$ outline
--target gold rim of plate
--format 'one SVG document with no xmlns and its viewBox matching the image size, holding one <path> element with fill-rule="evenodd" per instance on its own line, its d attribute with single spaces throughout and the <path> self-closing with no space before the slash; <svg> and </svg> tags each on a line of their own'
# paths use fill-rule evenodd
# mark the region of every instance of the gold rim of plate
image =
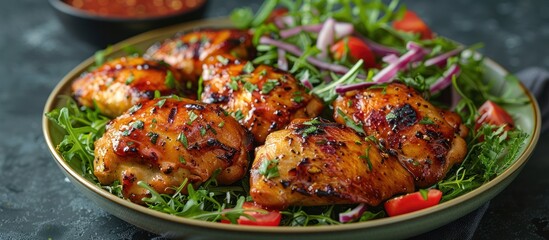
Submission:
<svg viewBox="0 0 549 240">
<path fill-rule="evenodd" d="M 372 228 L 401 223 L 428 216 L 471 200 L 497 185 L 522 168 L 533 151 L 540 135 L 541 121 L 539 106 L 530 92 L 520 83 L 520 89 L 529 100 L 534 116 L 531 136 L 525 148 L 516 161 L 502 174 L 496 177 L 487 183 L 468 193 L 433 207 L 403 215 L 372 220 L 366 222 L 338 225 L 302 227 L 290 227 L 286 226 L 278 227 L 245 226 L 229 224 L 223 224 L 179 217 L 156 211 L 120 198 L 102 189 L 86 179 L 73 169 L 69 165 L 56 150 L 51 134 L 51 123 L 48 118 L 43 115 L 42 125 L 45 138 L 49 149 L 58 164 L 71 176 L 87 188 L 112 202 L 124 207 L 140 212 L 149 216 L 184 225 L 230 231 L 271 233 L 313 233 L 347 231 Z M 218 27 L 229 26 L 226 18 L 203 20 L 181 24 L 144 33 L 123 41 L 112 46 L 112 53 L 121 52 L 124 46 L 130 46 L 162 36 L 171 36 L 178 32 L 185 31 L 199 27 Z M 95 62 L 93 56 L 81 63 L 68 73 L 56 86 L 48 98 L 44 110 L 44 114 L 54 109 L 60 102 L 59 96 L 68 91 L 71 82 Z M 485 64 L 503 77 L 509 73 L 502 67 L 486 57 Z"/>
</svg>

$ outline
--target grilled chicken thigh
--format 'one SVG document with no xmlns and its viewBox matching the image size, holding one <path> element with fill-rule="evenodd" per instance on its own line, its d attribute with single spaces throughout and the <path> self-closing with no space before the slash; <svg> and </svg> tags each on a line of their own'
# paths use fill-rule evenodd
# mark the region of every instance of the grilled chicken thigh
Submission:
<svg viewBox="0 0 549 240">
<path fill-rule="evenodd" d="M 377 205 L 396 194 L 415 191 L 413 177 L 403 167 L 394 156 L 380 151 L 377 142 L 365 139 L 350 128 L 336 123 L 329 123 L 315 119 L 311 120 L 295 119 L 286 129 L 273 132 L 268 136 L 264 145 L 257 148 L 254 162 L 251 170 L 250 185 L 250 194 L 256 203 L 270 208 L 284 208 L 291 205 L 306 206 L 337 204 L 366 203 L 372 206 Z"/>
<path fill-rule="evenodd" d="M 211 177 L 217 169 L 222 170 L 217 177 L 219 184 L 231 184 L 240 179 L 246 174 L 249 163 L 249 154 L 252 149 L 252 138 L 232 117 L 226 115 L 221 108 L 185 99 L 170 99 L 149 100 L 138 104 L 133 107 L 129 111 L 110 122 L 104 135 L 95 142 L 94 174 L 102 184 L 110 184 L 117 180 L 122 183 L 124 196 L 134 202 L 141 203 L 142 198 L 148 196 L 147 190 L 136 185 L 138 181 L 143 181 L 160 193 L 173 193 L 175 188 L 181 185 L 185 179 L 195 186 L 199 185 Z M 185 187 L 182 192 L 187 192 Z"/>
<path fill-rule="evenodd" d="M 98 107 L 101 112 L 106 115 L 111 117 L 115 117 L 120 115 L 134 105 L 141 101 L 154 98 L 155 91 L 159 91 L 161 95 L 167 95 L 176 94 L 195 98 L 195 92 L 191 92 L 185 91 L 185 84 L 182 80 L 180 74 L 173 68 L 159 62 L 147 60 L 137 57 L 123 57 L 108 62 L 96 69 L 83 75 L 72 83 L 72 91 L 75 98 L 80 104 L 89 107 Z"/>
<path fill-rule="evenodd" d="M 269 133 L 284 128 L 293 118 L 310 118 L 319 115 L 323 107 L 321 100 L 311 94 L 290 74 L 279 69 L 264 65 L 254 66 L 249 62 L 235 59 L 227 55 L 219 55 L 205 60 L 203 79 L 204 90 L 201 96 L 202 102 L 218 104 L 237 119 L 240 123 L 252 133 L 257 143 L 263 143 Z"/>
<path fill-rule="evenodd" d="M 234 57 L 241 59 L 251 59 L 255 54 L 255 48 L 252 43 L 252 37 L 246 30 L 226 29 L 207 29 L 205 30 L 198 30 L 180 35 L 157 44 L 148 49 L 144 56 L 150 59 L 161 60 L 181 70 L 184 79 L 193 81 L 195 87 L 197 86 L 198 80 L 202 72 L 202 64 L 204 60 L 210 56 L 215 56 L 221 54 L 230 54 Z"/>
<path fill-rule="evenodd" d="M 412 88 L 398 83 L 392 83 L 383 88 L 372 88 L 350 92 L 334 101 L 334 117 L 337 122 L 342 123 L 353 121 L 364 130 L 367 135 L 371 135 L 378 139 L 389 152 L 398 157 L 399 161 L 413 176 L 418 187 L 428 187 L 440 181 L 454 164 L 462 162 L 467 152 L 466 141 L 459 135 L 465 135 L 459 116 L 453 113 L 436 108 Z"/>
</svg>

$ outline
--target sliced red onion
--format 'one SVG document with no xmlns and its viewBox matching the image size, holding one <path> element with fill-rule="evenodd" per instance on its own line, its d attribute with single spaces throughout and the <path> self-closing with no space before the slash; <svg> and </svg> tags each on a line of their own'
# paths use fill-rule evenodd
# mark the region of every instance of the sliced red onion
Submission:
<svg viewBox="0 0 549 240">
<path fill-rule="evenodd" d="M 392 80 L 396 76 L 397 72 L 406 68 L 408 64 L 421 59 L 427 54 L 426 50 L 420 47 L 416 47 L 419 45 L 413 44 L 407 44 L 410 50 L 400 57 L 395 62 L 391 63 L 375 75 L 372 80 L 379 83 L 388 82 Z"/>
<path fill-rule="evenodd" d="M 355 32 L 355 36 L 359 38 L 365 42 L 369 47 L 375 55 L 383 57 L 384 56 L 392 54 L 397 55 L 401 54 L 398 50 L 382 45 L 371 40 Z"/>
<path fill-rule="evenodd" d="M 414 56 L 411 60 L 411 62 L 416 62 L 421 60 L 431 51 L 429 50 L 424 48 L 418 44 L 414 42 L 408 42 L 406 47 L 407 47 L 408 50 L 414 50 L 422 53 Z"/>
<path fill-rule="evenodd" d="M 274 19 L 274 23 L 279 29 L 283 29 L 286 28 L 287 25 L 286 24 L 281 17 Z"/>
<path fill-rule="evenodd" d="M 340 213 L 339 216 L 339 221 L 343 223 L 345 223 L 353 221 L 361 217 L 362 215 L 366 210 L 367 209 L 365 204 L 363 202 L 356 207 L 350 211 L 345 213 Z"/>
<path fill-rule="evenodd" d="M 361 83 L 352 84 L 346 85 L 342 85 L 336 86 L 335 91 L 335 92 L 339 94 L 343 94 L 349 91 L 357 90 L 365 88 L 372 86 L 382 84 L 378 82 L 363 82 Z"/>
<path fill-rule="evenodd" d="M 334 41 L 334 30 L 335 20 L 331 18 L 328 18 L 324 23 L 322 28 L 319 33 L 316 44 L 316 47 L 321 51 L 318 56 L 323 59 L 327 58 L 328 54 L 328 50 L 331 45 L 333 45 Z"/>
<path fill-rule="evenodd" d="M 322 29 L 323 25 L 324 24 L 316 24 L 314 25 L 307 25 L 299 26 L 292 28 L 283 30 L 279 32 L 280 36 L 284 39 L 298 34 L 303 31 L 314 32 L 318 32 Z"/>
<path fill-rule="evenodd" d="M 415 42 L 414 42 L 411 41 L 406 44 L 406 48 L 409 50 L 421 50 L 423 49 L 422 46 Z"/>
<path fill-rule="evenodd" d="M 331 71 L 338 74 L 343 74 L 350 70 L 346 67 L 341 65 L 333 64 L 328 63 L 321 60 L 313 57 L 310 57 L 306 59 L 312 64 L 320 68 Z"/>
<path fill-rule="evenodd" d="M 443 74 L 443 76 L 436 80 L 431 86 L 430 91 L 433 93 L 439 92 L 447 87 L 452 84 L 452 78 L 456 75 L 460 73 L 460 69 L 459 65 L 455 64 L 452 64 Z"/>
<path fill-rule="evenodd" d="M 440 55 L 436 56 L 425 61 L 425 66 L 429 66 L 436 65 L 440 67 L 444 67 L 446 65 L 448 58 L 449 58 L 458 54 L 462 51 L 463 51 L 463 47 L 458 47 L 458 48 Z"/>
<path fill-rule="evenodd" d="M 335 33 L 335 37 L 336 39 L 340 39 L 347 36 L 351 35 L 354 31 L 354 27 L 352 24 L 348 23 L 340 22 L 336 22 L 334 28 Z"/>
<path fill-rule="evenodd" d="M 382 59 L 382 61 L 389 64 L 394 63 L 399 59 L 397 55 L 393 54 L 391 54 L 384 56 Z"/>
<path fill-rule="evenodd" d="M 263 44 L 275 46 L 284 50 L 297 56 L 301 56 L 303 53 L 298 47 L 284 42 L 275 40 L 265 36 L 260 37 L 260 43 Z M 331 71 L 340 74 L 346 73 L 349 69 L 347 67 L 335 64 L 327 63 L 319 59 L 312 57 L 308 57 L 307 59 L 311 64 L 323 69 Z"/>
<path fill-rule="evenodd" d="M 309 80 L 310 79 L 305 78 L 304 79 L 300 79 L 300 80 L 303 85 L 304 86 L 310 90 L 313 89 L 313 85 L 312 84 Z"/>
<path fill-rule="evenodd" d="M 289 70 L 288 69 L 288 62 L 286 58 L 286 51 L 280 48 L 277 49 L 278 57 L 278 62 L 277 60 L 278 68 L 285 71 Z"/>
<path fill-rule="evenodd" d="M 275 19 L 274 22 L 276 26 L 280 29 L 283 29 L 290 26 L 293 26 L 295 22 L 293 17 L 291 16 L 285 15 L 287 16 L 282 16 Z"/>
<path fill-rule="evenodd" d="M 297 46 L 293 45 L 280 41 L 275 40 L 271 38 L 264 36 L 263 35 L 260 39 L 260 43 L 263 44 L 275 46 L 293 54 L 297 56 L 301 56 L 302 54 L 302 52 Z"/>
</svg>

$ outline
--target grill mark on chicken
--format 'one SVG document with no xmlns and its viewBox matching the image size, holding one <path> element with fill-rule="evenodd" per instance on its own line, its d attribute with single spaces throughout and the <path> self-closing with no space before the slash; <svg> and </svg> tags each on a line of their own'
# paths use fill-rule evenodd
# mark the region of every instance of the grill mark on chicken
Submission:
<svg viewBox="0 0 549 240">
<path fill-rule="evenodd" d="M 231 114 L 239 113 L 238 121 L 248 130 L 252 133 L 257 143 L 261 144 L 269 133 L 280 129 L 288 125 L 291 120 L 297 118 L 308 118 L 317 116 L 321 112 L 323 105 L 320 99 L 310 94 L 295 78 L 285 71 L 264 65 L 255 66 L 252 70 L 245 67 L 249 62 L 243 60 L 237 61 L 231 55 L 220 55 L 208 58 L 205 62 L 203 76 L 204 88 L 201 98 L 203 102 L 218 105 Z M 294 100 L 295 96 L 299 97 L 298 101 Z"/>
<path fill-rule="evenodd" d="M 218 107 L 207 105 L 187 99 L 162 98 L 142 102 L 140 106 L 113 120 L 108 124 L 105 134 L 95 142 L 94 174 L 102 184 L 111 184 L 115 179 L 125 183 L 123 191 L 125 197 L 136 203 L 142 204 L 141 198 L 150 196 L 146 189 L 137 186 L 137 181 L 143 181 L 160 193 L 170 194 L 186 179 L 196 187 L 203 182 L 210 178 L 217 169 L 221 169 L 221 173 L 217 177 L 219 184 L 231 184 L 243 177 L 248 167 L 249 153 L 252 149 L 252 138 L 232 117 L 222 114 L 223 110 Z M 191 111 L 195 118 L 191 122 Z M 185 186 L 183 192 L 187 192 Z"/>
<path fill-rule="evenodd" d="M 180 86 L 185 86 L 185 82 L 174 68 L 159 62 L 148 60 L 138 57 L 122 57 L 107 62 L 94 70 L 84 74 L 74 81 L 71 86 L 74 98 L 82 105 L 92 108 L 97 107 L 104 114 L 111 117 L 118 116 L 136 104 L 142 101 L 153 99 L 156 91 L 163 96 L 175 94 L 190 97 L 195 97 L 196 92 L 190 92 Z M 175 87 L 169 86 L 165 83 L 168 72 L 172 73 Z"/>
<path fill-rule="evenodd" d="M 404 104 L 404 105 L 393 109 L 390 113 L 392 117 L 388 118 L 387 117 L 388 122 L 394 132 L 396 130 L 401 130 L 411 126 L 417 123 L 417 114 L 415 110 L 408 104 Z"/>
<path fill-rule="evenodd" d="M 193 31 L 176 34 L 174 37 L 155 44 L 146 51 L 144 55 L 145 58 L 163 61 L 177 68 L 182 75 L 184 79 L 192 82 L 191 89 L 196 92 L 198 85 L 198 80 L 203 71 L 202 66 L 204 60 L 211 56 L 216 56 L 222 54 L 232 55 L 234 57 L 245 60 L 254 58 L 256 53 L 255 48 L 252 43 L 252 37 L 246 30 L 228 29 L 198 29 Z"/>
<path fill-rule="evenodd" d="M 174 107 L 170 109 L 170 112 L 168 118 L 168 123 L 171 123 L 169 124 L 173 123 L 175 116 L 177 112 L 177 108 L 175 107 Z"/>
<path fill-rule="evenodd" d="M 317 122 L 308 122 L 304 119 L 295 119 L 286 129 L 273 132 L 268 136 L 264 145 L 257 148 L 255 159 L 252 166 L 250 181 L 250 194 L 256 203 L 270 208 L 283 208 L 294 205 L 303 206 L 310 206 L 336 204 L 366 203 L 373 206 L 396 194 L 414 191 L 414 184 L 412 176 L 403 168 L 395 157 L 387 155 L 383 157 L 377 146 L 368 141 L 351 129 L 342 125 L 323 121 Z M 263 162 L 274 157 L 278 160 L 279 177 L 268 179 L 258 172 L 258 168 Z M 311 126 L 321 129 L 317 134 L 303 136 L 304 132 L 300 130 Z M 372 166 L 371 171 L 362 156 L 367 154 Z"/>
<path fill-rule="evenodd" d="M 338 109 L 355 121 L 362 124 L 364 132 L 377 138 L 391 156 L 397 156 L 402 165 L 413 175 L 418 187 L 428 187 L 440 181 L 454 164 L 459 163 L 463 160 L 467 151 L 466 141 L 462 138 L 467 131 L 461 131 L 462 125 L 461 120 L 457 114 L 444 111 L 433 106 L 412 88 L 399 83 L 390 83 L 384 90 L 371 88 L 351 92 L 344 96 L 340 97 L 334 101 L 334 108 Z M 344 119 L 334 110 L 334 117 L 338 123 L 344 123 Z M 428 119 L 430 123 L 422 123 L 419 119 Z M 348 100 L 353 101 L 354 105 L 347 105 Z"/>
</svg>

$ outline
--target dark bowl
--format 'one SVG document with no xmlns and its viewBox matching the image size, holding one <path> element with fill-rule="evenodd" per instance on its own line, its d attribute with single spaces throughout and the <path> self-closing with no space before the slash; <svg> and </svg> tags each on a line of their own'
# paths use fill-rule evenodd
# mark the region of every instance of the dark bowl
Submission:
<svg viewBox="0 0 549 240">
<path fill-rule="evenodd" d="M 54 8 L 58 17 L 67 30 L 79 38 L 98 47 L 103 48 L 109 45 L 143 32 L 154 29 L 187 21 L 199 19 L 203 16 L 204 9 L 208 1 L 205 1 L 197 7 L 172 14 L 158 17 L 140 18 L 119 18 L 95 15 L 91 13 L 73 7 L 61 0 L 49 0 L 50 5 Z"/>
</svg>

